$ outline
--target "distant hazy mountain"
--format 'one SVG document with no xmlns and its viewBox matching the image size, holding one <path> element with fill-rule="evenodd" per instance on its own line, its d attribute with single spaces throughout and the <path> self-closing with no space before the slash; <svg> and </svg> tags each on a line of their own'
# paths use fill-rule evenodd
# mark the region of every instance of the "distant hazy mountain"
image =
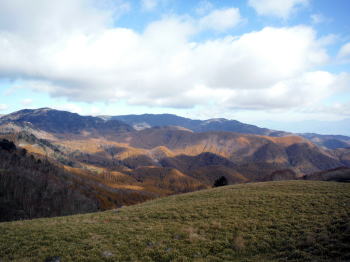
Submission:
<svg viewBox="0 0 350 262">
<path fill-rule="evenodd" d="M 145 114 L 141 115 L 129 115 L 113 116 L 109 119 L 115 119 L 123 121 L 128 124 L 139 130 L 150 127 L 161 126 L 180 126 L 191 130 L 195 132 L 221 131 L 242 133 L 247 134 L 269 135 L 274 136 L 278 136 L 285 135 L 285 132 L 276 131 L 265 128 L 263 128 L 253 125 L 243 123 L 236 120 L 230 120 L 223 118 L 219 118 L 204 120 L 194 120 L 170 114 Z"/>
<path fill-rule="evenodd" d="M 262 128 L 257 126 L 243 123 L 236 120 L 229 120 L 224 118 L 220 118 L 205 120 L 194 120 L 170 114 L 144 114 L 142 115 L 126 115 L 107 117 L 105 115 L 104 119 L 115 119 L 120 120 L 132 126 L 137 130 L 141 130 L 147 128 L 159 126 L 180 126 L 196 132 L 224 131 L 229 132 L 233 132 L 245 134 L 250 134 L 274 136 L 279 137 L 293 134 L 283 131 L 278 131 L 266 128 Z M 314 143 L 320 146 L 331 149 L 350 147 L 350 137 L 339 135 L 322 135 L 314 133 L 298 133 L 296 134 L 308 139 Z M 333 128 L 328 127 L 324 127 L 325 133 L 329 132 Z M 341 122 L 346 126 L 347 121 Z M 310 123 L 305 124 L 305 126 L 309 126 Z M 350 119 L 349 121 L 349 131 L 350 129 Z"/>
<path fill-rule="evenodd" d="M 350 118 L 337 121 L 320 121 L 314 120 L 304 121 L 292 122 L 294 121 L 286 122 L 268 121 L 264 121 L 264 125 L 270 127 L 268 128 L 283 130 L 296 133 L 314 133 L 326 135 L 341 135 L 350 136 Z"/>
<path fill-rule="evenodd" d="M 331 149 L 344 148 L 350 148 L 350 137 L 341 135 L 323 135 L 312 133 L 307 133 L 303 134 L 298 134 L 308 139 L 314 143 L 321 146 Z"/>
</svg>

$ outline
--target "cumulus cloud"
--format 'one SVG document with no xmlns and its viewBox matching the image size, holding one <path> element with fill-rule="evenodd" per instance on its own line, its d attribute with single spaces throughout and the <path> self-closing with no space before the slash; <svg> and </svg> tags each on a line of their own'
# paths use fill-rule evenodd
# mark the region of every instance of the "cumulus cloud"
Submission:
<svg viewBox="0 0 350 262">
<path fill-rule="evenodd" d="M 144 11 L 152 11 L 156 8 L 158 4 L 158 0 L 141 0 L 141 6 Z"/>
<path fill-rule="evenodd" d="M 127 28 L 111 27 L 109 21 L 113 18 L 113 14 L 99 6 L 85 6 L 86 1 L 79 0 L 81 7 L 70 9 L 70 13 L 79 16 L 82 9 L 86 8 L 82 15 L 89 15 L 85 20 L 90 21 L 97 16 L 93 31 L 85 25 L 79 25 L 80 19 L 65 31 L 66 21 L 59 19 L 54 23 L 59 30 L 46 31 L 46 33 L 33 29 L 31 37 L 27 37 L 26 25 L 18 25 L 16 30 L 0 29 L 0 75 L 22 77 L 21 86 L 46 93 L 56 97 L 64 97 L 72 101 L 94 102 L 99 101 L 107 102 L 124 101 L 132 105 L 138 105 L 179 108 L 189 108 L 199 105 L 215 105 L 227 108 L 260 109 L 289 108 L 309 105 L 312 100 L 315 104 L 339 89 L 339 80 L 347 77 L 322 71 L 316 71 L 315 68 L 324 65 L 329 60 L 324 40 L 317 37 L 316 33 L 311 27 L 301 26 L 277 28 L 268 27 L 238 36 L 227 36 L 200 42 L 193 41 L 193 37 L 204 30 L 216 28 L 222 30 L 226 30 L 236 25 L 241 19 L 237 8 L 213 10 L 208 14 L 197 19 L 185 16 L 165 16 L 161 19 L 148 24 L 141 33 Z M 41 21 L 48 19 L 44 11 L 38 9 L 36 16 Z M 10 24 L 22 19 L 14 12 L 14 17 L 5 28 L 11 28 Z M 71 103 L 65 107 L 76 112 L 81 112 L 81 108 L 73 108 Z M 227 20 L 221 21 L 218 14 L 225 14 Z M 45 41 L 52 38 L 56 41 Z M 71 8 L 68 4 L 65 8 Z"/>
<path fill-rule="evenodd" d="M 0 14 L 1 20 L 0 27 L 2 34 L 9 33 L 21 34 L 30 39 L 38 35 L 50 37 L 47 41 L 50 41 L 54 36 L 59 37 L 63 34 L 73 33 L 77 31 L 82 31 L 86 33 L 96 32 L 98 30 L 113 22 L 113 16 L 120 14 L 127 9 L 129 4 L 119 1 L 115 5 L 112 0 L 102 0 L 93 4 L 92 1 L 82 0 L 77 0 L 73 1 L 67 0 L 54 1 L 38 0 L 30 0 L 26 1 L 18 0 L 5 0 L 0 2 Z M 39 39 L 44 41 L 44 38 Z"/>
<path fill-rule="evenodd" d="M 238 25 L 242 20 L 239 9 L 237 8 L 229 8 L 225 9 L 215 10 L 212 12 L 200 19 L 199 23 L 201 27 L 205 29 L 209 29 L 217 31 L 225 31 Z"/>
<path fill-rule="evenodd" d="M 335 92 L 340 92 L 350 84 L 350 74 L 341 74 L 335 75 L 325 71 L 316 71 L 304 73 L 297 77 L 285 80 L 281 80 L 270 87 L 265 89 L 255 90 L 245 90 L 245 92 L 238 93 L 236 97 L 234 96 L 227 101 L 229 106 L 234 108 L 247 109 L 281 109 L 296 108 L 302 105 L 305 107 L 314 106 L 316 101 L 321 101 L 330 96 Z"/>
<path fill-rule="evenodd" d="M 273 16 L 285 19 L 287 19 L 298 7 L 307 5 L 309 1 L 310 0 L 249 0 L 248 3 L 251 7 L 253 7 L 258 14 L 261 15 Z"/>
<path fill-rule="evenodd" d="M 350 58 L 350 42 L 348 43 L 347 43 L 341 47 L 338 53 L 338 57 L 341 58 Z"/>
</svg>

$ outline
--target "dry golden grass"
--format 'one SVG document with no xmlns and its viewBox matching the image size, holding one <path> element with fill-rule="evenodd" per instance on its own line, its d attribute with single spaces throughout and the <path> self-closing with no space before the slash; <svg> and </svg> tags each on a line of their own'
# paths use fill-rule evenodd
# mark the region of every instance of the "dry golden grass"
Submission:
<svg viewBox="0 0 350 262">
<path fill-rule="evenodd" d="M 218 261 L 348 261 L 350 257 L 350 184 L 313 181 L 288 181 L 245 184 L 225 187 L 163 198 L 132 206 L 106 212 L 55 218 L 13 222 L 0 224 L 0 260 L 5 261 L 43 261 L 49 257 L 58 256 L 63 261 Z"/>
<path fill-rule="evenodd" d="M 37 154 L 39 155 L 46 156 L 47 152 L 41 147 L 37 145 L 25 144 L 27 145 L 21 145 L 21 147 L 26 149 L 29 153 Z"/>
<path fill-rule="evenodd" d="M 301 143 L 306 143 L 310 145 L 313 145 L 310 141 L 302 137 L 298 136 L 294 136 L 276 137 L 265 136 L 263 137 L 273 142 L 287 147 L 294 144 Z"/>
</svg>

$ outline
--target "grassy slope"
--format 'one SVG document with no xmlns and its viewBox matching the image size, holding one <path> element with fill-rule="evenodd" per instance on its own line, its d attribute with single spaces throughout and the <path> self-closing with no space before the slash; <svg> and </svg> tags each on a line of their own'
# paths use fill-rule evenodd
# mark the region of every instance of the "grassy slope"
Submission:
<svg viewBox="0 0 350 262">
<path fill-rule="evenodd" d="M 286 182 L 271 182 L 237 185 L 168 197 L 113 211 L 64 217 L 5 223 L 0 223 L 0 261 L 43 261 L 50 256 L 60 256 L 63 261 L 245 261 L 282 261 L 287 259 L 297 261 L 333 261 L 350 260 L 350 184 L 329 182 L 305 181 L 290 181 Z"/>
</svg>

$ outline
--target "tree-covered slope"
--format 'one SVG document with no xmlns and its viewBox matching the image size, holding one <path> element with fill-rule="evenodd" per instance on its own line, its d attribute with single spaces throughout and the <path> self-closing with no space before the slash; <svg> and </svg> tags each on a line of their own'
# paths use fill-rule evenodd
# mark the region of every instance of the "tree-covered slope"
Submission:
<svg viewBox="0 0 350 262">
<path fill-rule="evenodd" d="M 66 215 L 104 210 L 127 204 L 134 204 L 154 197 L 153 195 L 131 190 L 116 189 L 108 187 L 92 177 L 80 176 L 76 173 L 67 171 L 61 166 L 55 165 L 46 159 L 42 158 L 36 158 L 32 154 L 28 154 L 26 150 L 18 147 L 12 142 L 2 138 L 0 141 L 0 222 L 5 221 L 26 219 L 42 217 L 49 217 Z"/>
</svg>

